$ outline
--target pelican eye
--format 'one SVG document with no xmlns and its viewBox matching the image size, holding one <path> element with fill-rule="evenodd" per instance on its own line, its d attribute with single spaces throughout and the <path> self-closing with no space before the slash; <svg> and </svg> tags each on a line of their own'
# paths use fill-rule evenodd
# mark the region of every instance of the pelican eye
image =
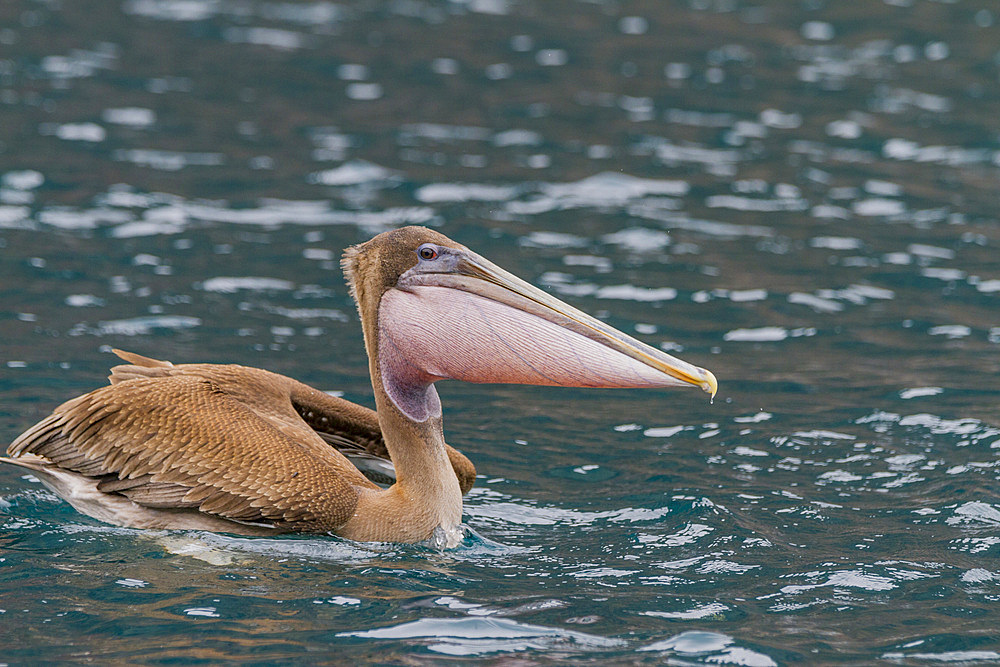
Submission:
<svg viewBox="0 0 1000 667">
<path fill-rule="evenodd" d="M 432 244 L 424 244 L 417 249 L 417 253 L 420 258 L 424 260 L 433 260 L 437 258 L 439 254 L 437 249 Z"/>
</svg>

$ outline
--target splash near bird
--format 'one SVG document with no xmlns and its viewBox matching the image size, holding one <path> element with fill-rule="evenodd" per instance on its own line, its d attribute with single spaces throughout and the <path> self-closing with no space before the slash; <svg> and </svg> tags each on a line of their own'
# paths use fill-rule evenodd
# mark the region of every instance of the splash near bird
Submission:
<svg viewBox="0 0 1000 667">
<path fill-rule="evenodd" d="M 434 384 L 437 380 L 585 387 L 660 387 L 694 385 L 714 395 L 718 386 L 713 374 L 642 343 L 525 282 L 441 234 L 418 226 L 387 231 L 344 252 L 343 269 L 360 314 L 377 411 L 328 395 L 289 378 L 262 370 L 234 365 L 174 364 L 115 350 L 127 364 L 113 367 L 109 385 L 70 400 L 14 440 L 2 461 L 26 468 L 82 513 L 115 525 L 143 528 L 191 529 L 255 535 L 295 532 L 331 533 L 357 541 L 430 542 L 450 548 L 461 541 L 462 496 L 472 487 L 476 470 L 467 457 L 444 443 L 441 406 Z"/>
</svg>

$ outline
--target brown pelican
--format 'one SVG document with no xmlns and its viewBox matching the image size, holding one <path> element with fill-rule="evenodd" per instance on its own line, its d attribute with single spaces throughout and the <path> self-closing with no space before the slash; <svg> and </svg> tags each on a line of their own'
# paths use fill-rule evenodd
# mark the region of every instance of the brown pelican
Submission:
<svg viewBox="0 0 1000 667">
<path fill-rule="evenodd" d="M 116 350 L 128 364 L 113 367 L 109 385 L 67 401 L 12 442 L 3 461 L 26 468 L 79 511 L 106 522 L 130 527 L 192 529 L 256 535 L 284 532 L 328 532 L 359 541 L 431 542 L 452 547 L 461 540 L 462 495 L 472 487 L 476 471 L 468 458 L 444 443 L 441 406 L 433 383 L 448 378 L 483 383 L 512 383 L 585 387 L 657 387 L 694 385 L 714 395 L 718 385 L 712 373 L 659 351 L 558 300 L 439 233 L 417 226 L 385 232 L 345 252 L 342 265 L 361 319 L 377 411 L 333 397 L 279 374 L 235 365 L 174 364 Z M 379 461 L 394 483 L 384 489 L 360 471 Z"/>
</svg>

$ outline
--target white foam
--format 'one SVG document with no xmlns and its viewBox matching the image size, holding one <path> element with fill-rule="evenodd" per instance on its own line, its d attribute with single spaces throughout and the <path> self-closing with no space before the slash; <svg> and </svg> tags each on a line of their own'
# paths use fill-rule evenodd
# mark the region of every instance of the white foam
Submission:
<svg viewBox="0 0 1000 667">
<path fill-rule="evenodd" d="M 208 292 L 233 293 L 241 290 L 258 291 L 285 291 L 294 289 L 295 284 L 286 280 L 262 277 L 217 277 L 203 281 L 200 285 L 201 289 Z"/>
<path fill-rule="evenodd" d="M 0 205 L 0 228 L 16 228 L 24 226 L 23 224 L 28 220 L 31 211 L 29 207 L 25 206 L 18 206 Z"/>
<path fill-rule="evenodd" d="M 377 100 L 383 96 L 383 89 L 380 83 L 367 83 L 356 82 L 348 85 L 345 90 L 345 94 L 349 99 L 361 101 L 366 101 Z"/>
<path fill-rule="evenodd" d="M 900 391 L 899 394 L 900 398 L 904 400 L 929 396 L 940 395 L 944 390 L 940 387 L 918 387 L 914 388 L 910 388 Z"/>
<path fill-rule="evenodd" d="M 492 140 L 494 145 L 498 147 L 519 146 L 536 146 L 542 143 L 542 136 L 538 133 L 530 130 L 520 129 L 513 129 L 499 132 L 494 135 Z"/>
<path fill-rule="evenodd" d="M 732 195 L 712 195 L 705 200 L 705 205 L 710 208 L 725 208 L 743 211 L 764 212 L 797 211 L 807 210 L 809 206 L 805 199 L 795 198 L 762 199 Z"/>
<path fill-rule="evenodd" d="M 7 188 L 24 191 L 36 189 L 42 185 L 45 180 L 43 174 L 34 170 L 7 171 L 0 179 L 0 184 Z"/>
<path fill-rule="evenodd" d="M 787 298 L 789 303 L 804 305 L 811 308 L 816 311 L 829 313 L 842 311 L 844 306 L 839 302 L 817 296 L 799 292 L 792 292 Z"/>
<path fill-rule="evenodd" d="M 864 477 L 842 470 L 834 470 L 819 475 L 819 479 L 834 482 L 852 482 L 862 480 Z"/>
<path fill-rule="evenodd" d="M 755 225 L 746 225 L 693 218 L 684 213 L 676 213 L 665 208 L 650 200 L 644 200 L 628 207 L 629 214 L 660 222 L 668 228 L 681 229 L 709 236 L 722 238 L 759 237 L 771 237 L 775 234 L 770 227 Z"/>
<path fill-rule="evenodd" d="M 199 326 L 201 322 L 200 318 L 172 315 L 154 315 L 120 320 L 102 321 L 98 323 L 97 328 L 93 329 L 80 325 L 71 330 L 70 334 L 91 333 L 99 335 L 113 335 L 126 336 L 147 335 L 158 329 L 171 329 L 175 330 L 193 328 Z"/>
<path fill-rule="evenodd" d="M 112 152 L 112 160 L 131 163 L 165 171 L 177 171 L 189 166 L 219 166 L 225 163 L 225 156 L 220 153 L 194 152 L 181 152 L 150 149 L 120 149 Z"/>
<path fill-rule="evenodd" d="M 662 427 L 656 427 L 648 428 L 643 431 L 643 435 L 647 437 L 660 438 L 664 438 L 671 437 L 684 430 L 690 428 L 682 425 L 681 425 L 680 426 Z"/>
<path fill-rule="evenodd" d="M 106 129 L 96 123 L 88 122 L 78 123 L 55 124 L 47 123 L 39 126 L 41 134 L 53 135 L 60 139 L 68 141 L 78 141 L 92 143 L 98 143 L 104 141 L 107 135 Z"/>
<path fill-rule="evenodd" d="M 542 49 L 537 52 L 535 59 L 539 65 L 553 67 L 562 66 L 568 63 L 569 59 L 568 53 L 563 49 Z"/>
<path fill-rule="evenodd" d="M 322 185 L 333 186 L 351 186 L 385 181 L 395 177 L 395 172 L 379 165 L 362 160 L 352 160 L 336 168 L 310 174 L 309 182 Z"/>
<path fill-rule="evenodd" d="M 876 575 L 867 574 L 857 570 L 845 570 L 831 573 L 826 581 L 822 583 L 809 585 L 798 585 L 786 586 L 780 589 L 782 593 L 793 594 L 822 587 L 858 588 L 869 591 L 878 592 L 892 590 L 898 586 L 890 578 Z"/>
<path fill-rule="evenodd" d="M 108 124 L 122 125 L 135 128 L 146 128 L 152 126 L 156 121 L 156 115 L 154 111 L 148 108 L 136 107 L 122 107 L 118 108 L 106 108 L 102 113 L 102 120 Z"/>
<path fill-rule="evenodd" d="M 151 236 L 176 234 L 184 231 L 185 227 L 182 225 L 168 221 L 148 220 L 129 222 L 115 227 L 111 230 L 110 235 L 116 238 L 133 238 Z"/>
<path fill-rule="evenodd" d="M 706 663 L 740 665 L 744 667 L 777 667 L 777 663 L 765 654 L 738 646 L 732 646 L 735 640 L 727 635 L 707 631 L 691 630 L 679 634 L 666 640 L 661 641 L 636 649 L 638 651 L 651 651 L 675 653 L 684 657 L 695 656 Z"/>
<path fill-rule="evenodd" d="M 882 152 L 885 158 L 922 163 L 942 164 L 952 166 L 964 166 L 974 164 L 988 164 L 994 162 L 996 158 L 996 153 L 989 149 L 978 149 L 955 146 L 947 146 L 939 145 L 923 146 L 908 140 L 895 138 L 885 141 Z"/>
<path fill-rule="evenodd" d="M 785 340 L 788 336 L 788 330 L 782 327 L 770 326 L 752 329 L 738 329 L 732 330 L 724 334 L 724 340 L 732 342 L 774 342 Z"/>
<path fill-rule="evenodd" d="M 217 611 L 217 607 L 198 607 L 196 608 L 190 608 L 184 609 L 184 613 L 189 616 L 198 616 L 203 617 L 218 618 L 221 616 Z"/>
<path fill-rule="evenodd" d="M 677 290 L 673 288 L 645 288 L 625 284 L 621 285 L 605 286 L 599 288 L 595 294 L 596 298 L 607 299 L 626 300 L 642 302 L 655 302 L 673 300 L 677 295 Z"/>
<path fill-rule="evenodd" d="M 842 237 L 822 236 L 810 238 L 809 246 L 816 248 L 823 248 L 835 250 L 854 250 L 859 249 L 864 245 L 860 239 L 851 237 Z"/>
<path fill-rule="evenodd" d="M 89 294 L 73 294 L 67 296 L 64 301 L 67 306 L 74 307 L 95 307 L 104 305 L 104 300 L 93 295 Z"/>
<path fill-rule="evenodd" d="M 953 525 L 978 522 L 995 526 L 1000 525 L 1000 511 L 995 507 L 986 503 L 977 501 L 971 501 L 961 504 L 954 512 L 955 516 L 947 519 L 946 523 Z"/>
<path fill-rule="evenodd" d="M 916 661 L 939 662 L 968 664 L 975 663 L 994 663 L 1000 659 L 1000 653 L 988 650 L 958 650 L 935 653 L 918 653 L 888 652 L 881 656 L 884 660 L 893 661 Z"/>
<path fill-rule="evenodd" d="M 1000 292 L 1000 279 L 993 279 L 989 280 L 981 281 L 976 285 L 977 290 L 983 293 L 993 293 Z"/>
<path fill-rule="evenodd" d="M 218 3 L 208 2 L 202 2 L 198 0 L 127 0 L 123 3 L 122 10 L 127 14 L 132 14 L 160 20 L 168 20 L 184 22 L 202 21 L 212 17 L 218 12 Z"/>
<path fill-rule="evenodd" d="M 519 245 L 530 247 L 556 247 L 560 248 L 581 247 L 588 245 L 587 240 L 571 234 L 556 232 L 549 232 L 537 231 L 519 239 Z"/>
<path fill-rule="evenodd" d="M 800 33 L 804 39 L 819 41 L 828 41 L 833 39 L 835 35 L 835 31 L 833 25 L 823 21 L 813 20 L 803 23 L 800 29 Z"/>
<path fill-rule="evenodd" d="M 337 67 L 337 75 L 341 80 L 348 81 L 362 81 L 367 80 L 370 76 L 370 71 L 368 67 L 362 64 L 346 63 Z"/>
<path fill-rule="evenodd" d="M 421 187 L 415 193 L 415 198 L 424 203 L 481 201 L 509 201 L 519 194 L 520 188 L 512 186 L 481 184 L 439 183 Z"/>
<path fill-rule="evenodd" d="M 103 224 L 118 224 L 131 221 L 133 216 L 129 212 L 111 209 L 100 208 L 83 210 L 51 208 L 41 211 L 37 216 L 40 223 L 63 229 L 93 229 Z"/>
<path fill-rule="evenodd" d="M 472 141 L 485 141 L 490 139 L 493 134 L 489 128 L 477 126 L 454 125 L 435 123 L 417 123 L 401 126 L 400 131 L 400 143 L 412 143 L 414 139 L 422 139 L 437 142 Z"/>
<path fill-rule="evenodd" d="M 715 602 L 697 606 L 688 610 L 673 612 L 651 611 L 640 612 L 639 614 L 654 617 L 682 620 L 696 620 L 720 615 L 729 610 L 728 606 L 724 604 Z"/>
<path fill-rule="evenodd" d="M 730 290 L 727 295 L 731 301 L 740 303 L 745 302 L 749 302 L 765 300 L 769 293 L 764 289 L 748 289 L 744 290 Z"/>
<path fill-rule="evenodd" d="M 827 123 L 825 130 L 827 135 L 832 137 L 851 140 L 859 138 L 862 134 L 862 128 L 860 124 L 851 120 L 837 120 Z"/>
<path fill-rule="evenodd" d="M 884 217 L 900 215 L 905 212 L 905 205 L 900 201 L 882 198 L 869 198 L 853 202 L 852 209 L 856 215 L 867 217 Z"/>
<path fill-rule="evenodd" d="M 670 237 L 666 232 L 637 227 L 630 227 L 601 237 L 602 242 L 623 247 L 634 252 L 645 252 L 661 250 L 670 245 Z"/>
<path fill-rule="evenodd" d="M 933 327 L 928 330 L 928 334 L 934 336 L 940 335 L 951 339 L 967 337 L 972 333 L 970 327 L 963 325 L 942 325 Z"/>
</svg>

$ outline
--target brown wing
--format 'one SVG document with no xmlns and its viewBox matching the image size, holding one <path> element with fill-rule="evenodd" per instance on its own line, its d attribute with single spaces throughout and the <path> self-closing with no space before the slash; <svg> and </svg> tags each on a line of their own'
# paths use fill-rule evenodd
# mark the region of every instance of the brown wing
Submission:
<svg viewBox="0 0 1000 667">
<path fill-rule="evenodd" d="M 235 521 L 270 524 L 289 529 L 307 531 L 332 531 L 352 517 L 360 488 L 376 488 L 344 458 L 297 418 L 288 396 L 288 378 L 240 367 L 199 365 L 165 368 L 144 378 L 140 373 L 69 401 L 17 439 L 8 450 L 13 457 L 25 451 L 43 456 L 61 467 L 101 480 L 99 490 L 125 495 L 138 504 L 156 508 L 195 509 Z"/>
<path fill-rule="evenodd" d="M 185 374 L 210 377 L 228 393 L 253 406 L 256 412 L 282 426 L 300 428 L 302 420 L 326 442 L 363 469 L 364 473 L 382 483 L 394 483 L 395 475 L 375 411 L 337 397 L 332 396 L 290 378 L 263 370 L 232 365 L 188 364 L 175 366 L 169 362 L 151 359 L 115 349 L 116 354 L 132 364 L 113 367 L 110 379 L 112 384 L 142 377 L 156 377 Z M 473 487 L 476 475 L 475 467 L 465 455 L 446 444 L 446 451 L 464 496 Z"/>
<path fill-rule="evenodd" d="M 352 515 L 359 488 L 374 487 L 340 452 L 357 452 L 373 460 L 383 460 L 390 476 L 394 476 L 375 411 L 326 394 L 284 376 L 257 369 L 228 365 L 196 364 L 178 365 L 116 350 L 117 354 L 131 364 L 113 367 L 108 386 L 67 402 L 15 440 L 8 450 L 12 456 L 27 451 L 46 458 L 61 467 L 99 480 L 99 491 L 122 494 L 140 505 L 158 509 L 198 510 L 236 521 L 268 524 L 301 531 L 333 530 Z M 474 465 L 456 449 L 446 448 L 464 494 L 471 488 L 476 475 Z"/>
</svg>

